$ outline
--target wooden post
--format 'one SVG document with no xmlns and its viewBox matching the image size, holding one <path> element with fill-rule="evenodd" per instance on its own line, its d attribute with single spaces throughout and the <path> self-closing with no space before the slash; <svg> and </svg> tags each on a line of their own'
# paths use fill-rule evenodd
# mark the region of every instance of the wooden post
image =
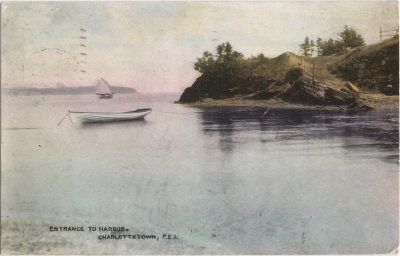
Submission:
<svg viewBox="0 0 400 256">
<path fill-rule="evenodd" d="M 313 61 L 312 66 L 313 70 L 312 68 L 313 74 L 313 85 L 315 85 L 315 64 Z"/>
<path fill-rule="evenodd" d="M 313 91 L 315 94 L 315 64 L 313 60 L 312 65 L 312 79 Z"/>
</svg>

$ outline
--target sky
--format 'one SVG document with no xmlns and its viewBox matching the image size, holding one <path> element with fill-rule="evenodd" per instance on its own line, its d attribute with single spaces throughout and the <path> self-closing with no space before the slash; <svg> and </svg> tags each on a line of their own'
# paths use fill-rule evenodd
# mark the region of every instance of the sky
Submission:
<svg viewBox="0 0 400 256">
<path fill-rule="evenodd" d="M 345 25 L 355 27 L 368 44 L 379 42 L 379 28 L 388 29 L 396 29 L 398 25 L 398 1 L 270 1 L 268 2 L 21 2 L 3 3 L 1 10 L 1 81 L 3 87 L 56 87 L 58 83 L 68 86 L 94 85 L 97 79 L 101 77 L 107 80 L 111 85 L 132 87 L 141 92 L 179 92 L 191 85 L 200 74 L 192 68 L 194 63 L 206 50 L 213 52 L 218 44 L 229 41 L 235 50 L 243 53 L 246 57 L 255 56 L 261 53 L 268 57 L 274 57 L 288 51 L 298 53 L 300 44 L 307 35 L 312 39 L 319 37 L 326 39 L 331 37 L 336 38 Z"/>
</svg>

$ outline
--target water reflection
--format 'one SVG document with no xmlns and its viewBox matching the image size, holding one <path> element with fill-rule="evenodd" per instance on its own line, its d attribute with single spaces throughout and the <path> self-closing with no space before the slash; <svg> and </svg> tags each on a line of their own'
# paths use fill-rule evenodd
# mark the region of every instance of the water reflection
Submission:
<svg viewBox="0 0 400 256">
<path fill-rule="evenodd" d="M 217 134 L 219 147 L 222 152 L 232 152 L 239 143 L 252 143 L 256 142 L 263 143 L 282 141 L 293 143 L 303 143 L 308 140 L 323 140 L 340 139 L 342 147 L 349 151 L 375 149 L 385 153 L 383 160 L 398 162 L 399 135 L 398 130 L 398 110 L 378 110 L 366 112 L 350 112 L 321 110 L 283 109 L 274 109 L 268 110 L 262 107 L 213 107 L 209 108 L 201 108 L 199 112 L 203 133 L 210 136 Z M 254 136 L 254 131 L 258 131 L 258 136 Z"/>
<path fill-rule="evenodd" d="M 144 119 L 139 119 L 137 120 L 122 121 L 112 122 L 103 122 L 89 123 L 85 123 L 77 124 L 78 127 L 84 129 L 94 129 L 99 128 L 97 129 L 102 129 L 106 127 L 115 128 L 116 126 L 120 128 L 127 127 L 125 128 L 134 127 L 140 127 L 146 125 L 146 122 L 148 122 Z"/>
</svg>

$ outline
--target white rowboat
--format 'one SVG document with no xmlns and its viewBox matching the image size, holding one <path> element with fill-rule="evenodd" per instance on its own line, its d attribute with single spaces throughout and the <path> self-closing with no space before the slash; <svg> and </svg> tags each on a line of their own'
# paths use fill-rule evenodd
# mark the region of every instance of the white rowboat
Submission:
<svg viewBox="0 0 400 256">
<path fill-rule="evenodd" d="M 143 109 L 138 109 L 133 111 L 123 112 L 82 112 L 68 111 L 71 118 L 72 122 L 77 123 L 83 123 L 104 122 L 125 121 L 142 119 L 153 110 L 150 108 Z"/>
</svg>

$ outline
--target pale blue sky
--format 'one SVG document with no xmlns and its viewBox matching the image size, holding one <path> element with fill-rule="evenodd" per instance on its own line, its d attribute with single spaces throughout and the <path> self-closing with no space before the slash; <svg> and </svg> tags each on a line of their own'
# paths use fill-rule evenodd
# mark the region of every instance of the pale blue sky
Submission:
<svg viewBox="0 0 400 256">
<path fill-rule="evenodd" d="M 335 37 L 345 24 L 356 27 L 368 43 L 379 42 L 379 27 L 388 28 L 396 28 L 398 24 L 398 3 L 394 1 L 336 1 L 325 2 L 309 1 L 276 1 L 272 2 L 67 2 L 60 3 L 54 2 L 5 3 L 2 7 L 2 86 L 10 86 L 23 85 L 41 87 L 50 87 L 59 82 L 69 85 L 92 85 L 97 77 L 103 77 L 112 84 L 134 87 L 143 92 L 179 91 L 191 84 L 199 74 L 192 69 L 193 64 L 204 50 L 213 50 L 220 43 L 230 41 L 234 48 L 248 56 L 263 53 L 267 56 L 273 57 L 287 51 L 298 52 L 298 45 L 307 35 L 314 39 L 318 36 L 324 38 Z M 82 58 L 80 42 L 85 41 L 87 56 Z M 86 40 L 79 40 L 81 27 L 86 29 Z M 83 60 L 88 63 L 77 63 Z M 79 71 L 85 69 L 86 74 Z"/>
</svg>

